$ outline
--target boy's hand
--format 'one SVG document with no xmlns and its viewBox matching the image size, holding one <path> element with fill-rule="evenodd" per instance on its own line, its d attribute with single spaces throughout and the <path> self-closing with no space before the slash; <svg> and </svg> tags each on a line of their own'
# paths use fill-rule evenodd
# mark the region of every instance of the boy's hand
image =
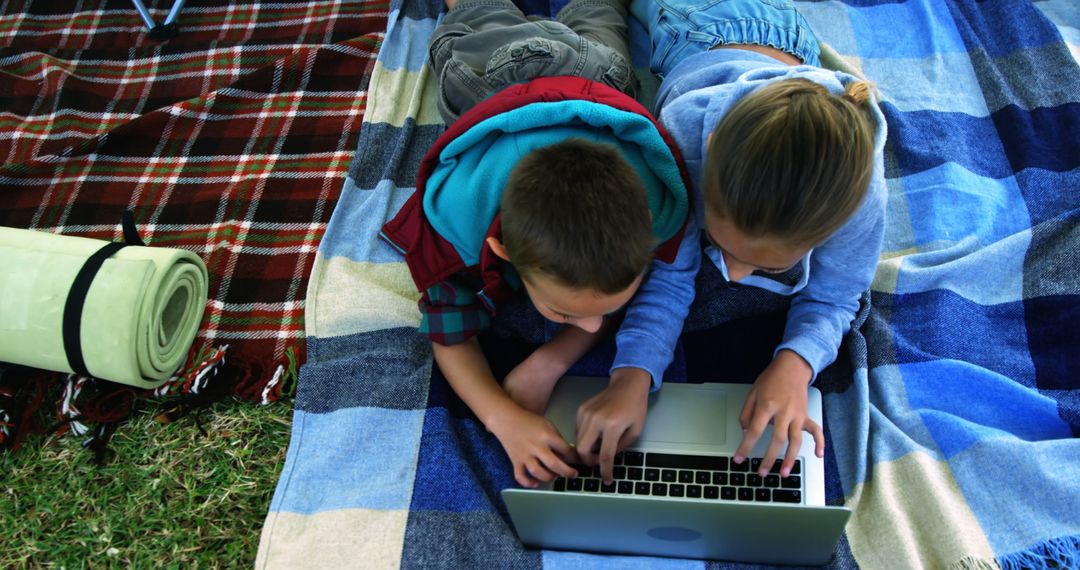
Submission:
<svg viewBox="0 0 1080 570">
<path fill-rule="evenodd" d="M 594 345 L 601 338 L 608 333 L 611 327 L 610 320 L 606 319 L 600 331 L 589 333 L 573 325 L 563 325 L 551 340 L 538 348 L 527 358 L 513 369 L 503 381 L 503 388 L 515 402 L 525 408 L 538 414 L 543 414 L 555 385 L 562 375 Z"/>
<path fill-rule="evenodd" d="M 544 347 L 540 347 L 527 358 L 515 367 L 506 377 L 503 383 L 503 387 L 512 400 L 524 408 L 537 414 L 543 414 L 547 406 L 554 386 L 565 372 L 567 368 L 561 359 L 553 355 Z"/>
<path fill-rule="evenodd" d="M 607 388 L 580 406 L 577 413 L 577 451 L 583 462 L 589 465 L 600 463 L 602 480 L 607 483 L 613 482 L 613 466 L 615 454 L 637 439 L 643 428 L 648 405 L 648 396 L 651 385 L 651 375 L 642 369 L 630 367 L 616 369 Z"/>
<path fill-rule="evenodd" d="M 744 431 L 743 439 L 736 452 L 735 461 L 740 464 L 749 454 L 769 423 L 773 423 L 773 435 L 759 469 L 759 475 L 763 476 L 768 473 L 786 442 L 788 448 L 779 472 L 783 478 L 789 475 L 796 459 L 802 442 L 802 431 L 808 431 L 815 439 L 815 452 L 818 457 L 824 456 L 824 434 L 821 426 L 808 417 L 808 386 L 813 371 L 802 358 L 790 350 L 781 350 L 767 368 L 757 379 L 747 397 L 740 415 L 740 422 Z"/>
<path fill-rule="evenodd" d="M 530 488 L 536 487 L 539 483 L 552 481 L 556 476 L 572 478 L 577 476 L 577 471 L 568 464 L 578 462 L 575 450 L 563 438 L 555 426 L 545 418 L 510 403 L 500 415 L 487 426 L 500 442 L 512 462 L 515 478 L 522 486 Z"/>
</svg>

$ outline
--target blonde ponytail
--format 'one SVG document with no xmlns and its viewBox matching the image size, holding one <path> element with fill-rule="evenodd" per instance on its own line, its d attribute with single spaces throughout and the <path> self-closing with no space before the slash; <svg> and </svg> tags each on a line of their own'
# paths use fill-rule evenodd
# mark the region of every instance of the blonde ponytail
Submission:
<svg viewBox="0 0 1080 570">
<path fill-rule="evenodd" d="M 870 99 L 872 94 L 875 94 L 876 89 L 871 82 L 863 80 L 859 80 L 846 85 L 842 98 L 847 101 L 857 106 L 859 106 Z"/>
</svg>

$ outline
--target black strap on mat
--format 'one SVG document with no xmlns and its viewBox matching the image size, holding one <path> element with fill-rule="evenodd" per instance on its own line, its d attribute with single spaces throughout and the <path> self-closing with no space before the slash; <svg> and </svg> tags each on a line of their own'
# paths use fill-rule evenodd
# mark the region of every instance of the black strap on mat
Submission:
<svg viewBox="0 0 1080 570">
<path fill-rule="evenodd" d="M 77 274 L 67 296 L 62 318 L 62 336 L 66 355 L 71 369 L 80 376 L 91 376 L 85 365 L 81 345 L 80 328 L 86 297 L 93 280 L 105 261 L 121 249 L 129 245 L 145 246 L 138 234 L 132 213 L 124 210 L 122 217 L 122 224 L 125 242 L 112 242 L 103 246 L 87 259 Z"/>
</svg>

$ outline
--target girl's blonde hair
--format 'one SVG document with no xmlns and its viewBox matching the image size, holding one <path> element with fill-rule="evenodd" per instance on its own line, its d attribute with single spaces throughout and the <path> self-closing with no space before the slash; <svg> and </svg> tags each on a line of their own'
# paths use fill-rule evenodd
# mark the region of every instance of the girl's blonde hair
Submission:
<svg viewBox="0 0 1080 570">
<path fill-rule="evenodd" d="M 716 126 L 705 158 L 703 190 L 707 207 L 717 216 L 728 221 L 747 236 L 777 238 L 793 246 L 818 245 L 840 228 L 858 208 L 866 193 L 873 167 L 874 127 L 871 112 L 873 85 L 863 80 L 847 84 L 843 95 L 834 95 L 821 85 L 805 79 L 788 79 L 769 84 L 743 97 Z"/>
</svg>

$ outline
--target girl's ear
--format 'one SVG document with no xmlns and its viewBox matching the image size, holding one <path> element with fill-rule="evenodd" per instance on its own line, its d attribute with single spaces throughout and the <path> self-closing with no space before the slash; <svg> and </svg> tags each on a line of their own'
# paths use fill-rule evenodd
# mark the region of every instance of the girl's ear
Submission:
<svg viewBox="0 0 1080 570">
<path fill-rule="evenodd" d="M 486 237 L 486 242 L 496 256 L 508 262 L 511 262 L 509 256 L 504 246 L 501 241 L 494 237 Z"/>
</svg>

